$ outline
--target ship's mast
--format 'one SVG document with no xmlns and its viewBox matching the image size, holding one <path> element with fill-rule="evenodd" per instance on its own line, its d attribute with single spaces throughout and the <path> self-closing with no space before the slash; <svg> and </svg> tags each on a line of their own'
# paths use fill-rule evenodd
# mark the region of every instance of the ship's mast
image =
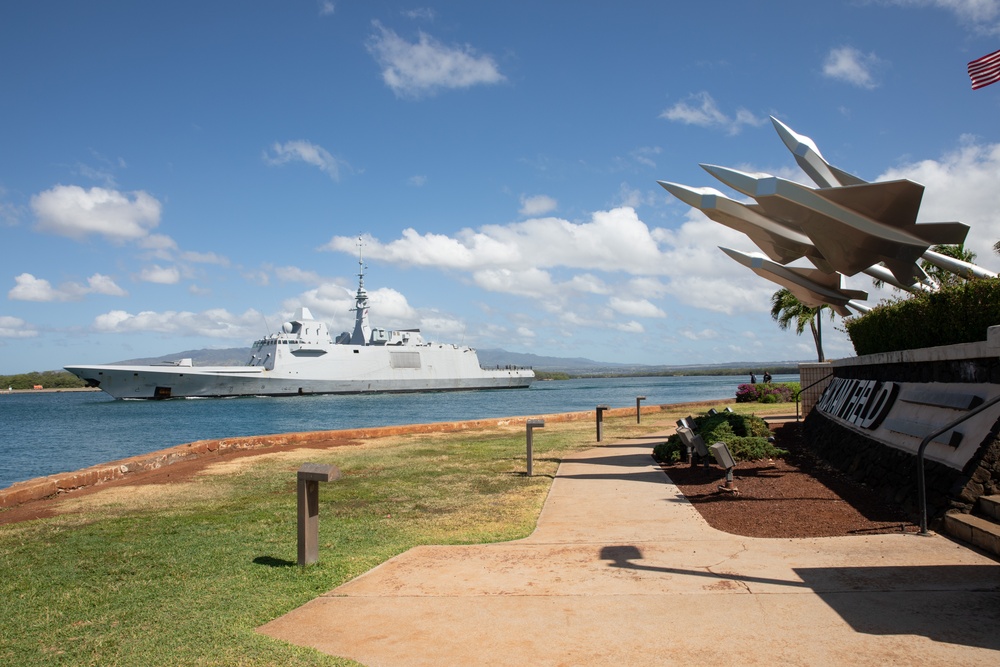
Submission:
<svg viewBox="0 0 1000 667">
<path fill-rule="evenodd" d="M 358 239 L 359 257 L 359 286 L 356 295 L 356 303 L 353 309 L 356 315 L 355 326 L 350 343 L 353 345 L 367 345 L 370 340 L 371 334 L 371 329 L 368 319 L 368 297 L 364 287 L 364 274 L 365 266 L 363 261 L 362 248 L 362 240 L 360 235 Z"/>
</svg>

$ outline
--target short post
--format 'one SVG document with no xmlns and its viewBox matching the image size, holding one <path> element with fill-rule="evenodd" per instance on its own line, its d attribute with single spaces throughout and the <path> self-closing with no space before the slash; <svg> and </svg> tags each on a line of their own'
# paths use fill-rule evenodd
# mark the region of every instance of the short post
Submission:
<svg viewBox="0 0 1000 667">
<path fill-rule="evenodd" d="M 641 401 L 645 400 L 647 396 L 636 396 L 636 418 L 637 424 L 641 424 L 641 410 L 640 405 Z"/>
<path fill-rule="evenodd" d="M 319 482 L 328 482 L 340 478 L 340 470 L 335 466 L 327 464 L 305 463 L 298 470 L 297 476 L 298 552 L 298 565 L 305 566 L 318 561 L 318 542 Z"/>
<path fill-rule="evenodd" d="M 608 405 L 598 405 L 596 408 L 596 434 L 597 442 L 601 442 L 602 438 L 603 424 L 603 411 L 610 409 Z"/>
<path fill-rule="evenodd" d="M 526 422 L 526 445 L 527 475 L 529 477 L 533 475 L 533 429 L 544 427 L 544 419 L 528 419 Z"/>
</svg>

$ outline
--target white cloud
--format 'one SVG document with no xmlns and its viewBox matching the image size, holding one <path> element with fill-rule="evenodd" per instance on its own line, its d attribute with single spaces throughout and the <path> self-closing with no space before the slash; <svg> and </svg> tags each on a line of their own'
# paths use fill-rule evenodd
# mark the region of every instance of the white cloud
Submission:
<svg viewBox="0 0 1000 667">
<path fill-rule="evenodd" d="M 661 318 L 666 317 L 666 313 L 661 309 L 645 299 L 626 299 L 619 297 L 611 297 L 608 302 L 609 307 L 619 313 L 635 317 L 654 318 Z"/>
<path fill-rule="evenodd" d="M 675 104 L 662 112 L 659 117 L 675 122 L 709 128 L 716 127 L 722 128 L 730 135 L 738 134 L 745 125 L 762 126 L 766 119 L 759 118 L 745 108 L 738 109 L 734 117 L 730 117 L 719 109 L 715 101 L 707 91 L 690 94 L 686 100 Z"/>
<path fill-rule="evenodd" d="M 180 280 L 180 271 L 175 267 L 162 267 L 158 265 L 153 265 L 142 270 L 139 276 L 140 281 L 161 284 L 177 284 Z"/>
<path fill-rule="evenodd" d="M 534 217 L 535 216 L 544 215 L 551 212 L 557 208 L 557 202 L 554 198 L 544 195 L 528 196 L 522 195 L 520 199 L 521 203 L 521 207 L 519 211 L 521 215 Z"/>
<path fill-rule="evenodd" d="M 146 311 L 134 314 L 121 310 L 114 310 L 96 317 L 93 324 L 93 330 L 103 333 L 140 333 L 147 332 L 164 333 L 182 336 L 204 336 L 217 338 L 249 340 L 258 337 L 264 321 L 260 313 L 251 309 L 240 315 L 234 315 L 223 309 L 210 309 L 200 313 L 169 311 L 162 312 Z"/>
<path fill-rule="evenodd" d="M 331 0 L 319 0 L 318 4 L 319 6 L 319 13 L 321 16 L 325 16 L 334 15 L 336 8 L 336 4 Z"/>
<path fill-rule="evenodd" d="M 719 338 L 719 334 L 717 331 L 710 329 L 704 329 L 700 331 L 684 330 L 678 332 L 684 337 L 694 341 L 715 339 Z"/>
<path fill-rule="evenodd" d="M 182 260 L 193 263 L 197 263 L 212 264 L 227 267 L 230 265 L 229 259 L 214 252 L 206 252 L 184 251 L 180 256 Z"/>
<path fill-rule="evenodd" d="M 161 203 L 146 192 L 121 193 L 115 190 L 96 187 L 86 190 L 78 186 L 58 185 L 31 197 L 31 207 L 36 217 L 36 226 L 39 230 L 78 239 L 94 234 L 100 235 L 113 242 L 137 241 L 146 238 L 152 229 L 160 223 Z"/>
<path fill-rule="evenodd" d="M 408 182 L 411 186 L 418 187 L 422 187 L 426 184 L 428 180 L 427 176 L 423 175 L 414 175 L 409 178 Z"/>
<path fill-rule="evenodd" d="M 486 225 L 477 231 L 465 228 L 452 237 L 429 233 L 421 235 L 414 229 L 404 229 L 401 238 L 385 244 L 371 237 L 365 236 L 366 257 L 404 265 L 463 270 L 507 269 L 513 271 L 561 266 L 574 268 L 624 272 L 632 274 L 667 274 L 670 269 L 651 231 L 630 206 L 592 213 L 590 222 L 579 223 L 557 218 L 537 218 L 507 225 Z M 332 238 L 324 249 L 356 253 L 356 237 L 338 237 Z"/>
<path fill-rule="evenodd" d="M 505 293 L 534 298 L 539 298 L 552 292 L 552 280 L 548 272 L 535 268 L 516 270 L 504 268 L 495 268 L 473 272 L 473 279 L 476 285 L 488 291 Z"/>
<path fill-rule="evenodd" d="M 882 0 L 887 4 L 905 7 L 929 7 L 938 8 L 953 13 L 961 24 L 971 29 L 976 33 L 993 35 L 1000 34 L 1000 3 L 996 0 Z"/>
<path fill-rule="evenodd" d="M 264 151 L 263 158 L 266 163 L 273 166 L 279 166 L 295 161 L 300 161 L 318 168 L 329 175 L 332 180 L 339 181 L 341 166 L 348 167 L 347 163 L 336 158 L 323 147 L 304 140 L 296 140 L 283 143 L 274 142 L 269 151 Z"/>
<path fill-rule="evenodd" d="M 88 278 L 89 293 L 92 293 L 113 296 L 126 296 L 127 292 L 116 284 L 111 277 L 100 274 L 95 274 Z"/>
<path fill-rule="evenodd" d="M 965 245 L 978 255 L 975 263 L 995 271 L 1000 269 L 1000 260 L 991 248 L 1000 238 L 1000 189 L 996 185 L 1000 169 L 1000 144 L 977 143 L 975 138 L 964 136 L 958 147 L 939 158 L 901 164 L 884 172 L 877 180 L 910 179 L 926 186 L 919 216 L 920 222 L 946 221 L 961 221 L 971 226 Z"/>
<path fill-rule="evenodd" d="M 15 277 L 16 286 L 8 292 L 8 298 L 12 300 L 43 302 L 57 301 L 61 300 L 58 295 L 57 291 L 53 289 L 49 281 L 37 278 L 31 274 L 27 273 L 23 273 Z"/>
<path fill-rule="evenodd" d="M 307 271 L 291 265 L 286 267 L 277 267 L 274 271 L 277 278 L 283 282 L 298 282 L 316 284 L 321 283 L 323 280 L 320 275 L 312 271 Z"/>
<path fill-rule="evenodd" d="M 15 278 L 16 285 L 8 293 L 8 298 L 12 300 L 40 302 L 56 302 L 77 301 L 82 299 L 89 294 L 97 294 L 111 296 L 124 296 L 128 293 L 116 284 L 112 278 L 98 273 L 91 276 L 86 286 L 73 282 L 65 282 L 57 288 L 53 287 L 48 280 L 37 278 L 29 273 L 23 273 Z"/>
<path fill-rule="evenodd" d="M 315 318 L 327 322 L 334 337 L 341 331 L 352 331 L 354 324 L 354 314 L 351 309 L 355 306 L 354 291 L 332 282 L 321 282 L 318 287 L 305 291 L 294 298 L 285 300 L 282 305 L 285 311 L 292 312 L 299 307 L 304 306 L 309 308 Z M 377 314 L 374 325 L 386 328 L 424 328 L 421 322 L 421 316 L 408 302 L 403 294 L 391 288 L 380 288 L 367 291 L 372 312 Z"/>
<path fill-rule="evenodd" d="M 873 71 L 881 66 L 882 61 L 873 54 L 865 54 L 852 47 L 839 47 L 831 50 L 824 61 L 823 66 L 823 76 L 868 89 L 874 89 L 878 85 L 874 77 Z"/>
<path fill-rule="evenodd" d="M 36 328 L 20 318 L 0 315 L 0 340 L 4 339 L 21 338 L 30 338 L 38 336 L 39 332 Z"/>
<path fill-rule="evenodd" d="M 634 150 L 630 153 L 633 160 L 644 166 L 652 168 L 656 168 L 656 163 L 653 157 L 662 153 L 662 149 L 657 146 L 652 147 L 641 147 Z"/>
<path fill-rule="evenodd" d="M 398 96 L 415 98 L 442 89 L 467 88 L 475 85 L 500 83 L 505 80 L 491 56 L 479 55 L 470 45 L 456 46 L 447 46 L 421 31 L 417 43 L 408 42 L 376 20 L 374 24 L 376 31 L 368 41 L 367 47 L 382 69 L 382 79 Z"/>
</svg>

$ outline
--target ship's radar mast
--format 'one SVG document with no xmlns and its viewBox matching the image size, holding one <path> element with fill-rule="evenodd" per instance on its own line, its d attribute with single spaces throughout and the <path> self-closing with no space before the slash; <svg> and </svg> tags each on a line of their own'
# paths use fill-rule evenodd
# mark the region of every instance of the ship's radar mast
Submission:
<svg viewBox="0 0 1000 667">
<path fill-rule="evenodd" d="M 355 326 L 350 343 L 353 345 L 367 345 L 371 337 L 371 328 L 368 319 L 369 306 L 368 305 L 368 297 L 364 287 L 364 274 L 365 266 L 363 261 L 362 246 L 363 246 L 362 239 L 359 235 L 358 241 L 359 255 L 359 286 L 356 295 L 356 303 L 354 309 L 356 317 Z"/>
</svg>

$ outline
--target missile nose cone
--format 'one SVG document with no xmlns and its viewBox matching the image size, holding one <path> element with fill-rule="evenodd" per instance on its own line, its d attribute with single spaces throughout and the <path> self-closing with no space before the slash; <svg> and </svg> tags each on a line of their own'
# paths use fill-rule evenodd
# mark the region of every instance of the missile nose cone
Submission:
<svg viewBox="0 0 1000 667">
<path fill-rule="evenodd" d="M 756 253 L 746 253 L 725 247 L 719 246 L 719 249 L 736 261 L 749 268 L 763 268 L 764 264 L 764 257 Z"/>
<path fill-rule="evenodd" d="M 786 125 L 772 116 L 771 120 L 780 138 L 792 154 L 798 157 L 806 157 L 813 154 L 825 162 L 818 148 L 811 138 L 798 134 Z"/>
<path fill-rule="evenodd" d="M 717 179 L 726 185 L 742 193 L 750 196 L 754 196 L 758 180 L 756 176 L 734 169 L 713 165 L 700 164 L 700 166 Z"/>
<path fill-rule="evenodd" d="M 705 187 L 697 188 L 675 183 L 662 181 L 657 181 L 658 184 L 683 202 L 697 209 L 713 208 L 716 204 L 716 197 L 725 197 L 722 193 L 714 189 Z"/>
<path fill-rule="evenodd" d="M 774 127 L 782 141 L 793 153 L 796 147 L 800 143 L 798 135 L 787 126 L 776 118 L 772 116 L 770 118 Z"/>
</svg>

